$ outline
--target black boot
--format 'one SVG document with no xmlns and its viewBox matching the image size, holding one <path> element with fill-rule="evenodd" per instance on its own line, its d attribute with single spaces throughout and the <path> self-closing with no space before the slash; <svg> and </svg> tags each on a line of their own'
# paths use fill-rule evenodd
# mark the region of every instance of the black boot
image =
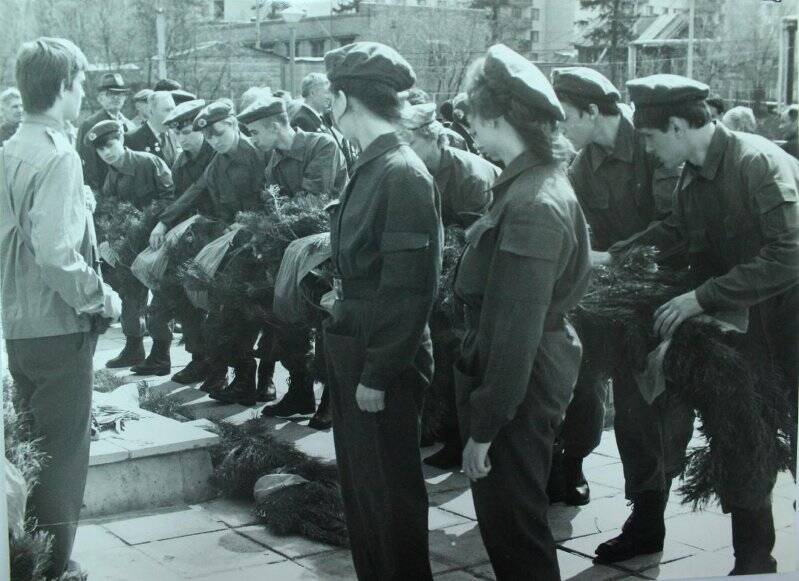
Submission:
<svg viewBox="0 0 799 581">
<path fill-rule="evenodd" d="M 206 375 L 206 378 L 200 386 L 199 390 L 206 392 L 210 394 L 215 394 L 228 388 L 227 377 L 227 364 L 216 362 L 211 362 L 209 365 L 209 369 Z"/>
<path fill-rule="evenodd" d="M 666 492 L 656 491 L 649 491 L 640 494 L 633 504 L 632 513 L 623 526 L 621 535 L 602 543 L 597 547 L 594 562 L 598 564 L 606 564 L 628 560 L 639 555 L 655 553 L 662 551 L 665 534 L 664 512 L 668 496 Z"/>
<path fill-rule="evenodd" d="M 308 427 L 317 430 L 325 430 L 332 427 L 332 417 L 329 402 L 329 388 L 325 385 L 321 398 L 320 403 L 317 410 L 309 422 Z"/>
<path fill-rule="evenodd" d="M 580 506 L 588 504 L 590 500 L 590 489 L 582 470 L 583 458 L 575 458 L 564 453 L 562 460 L 563 478 L 563 500 L 567 505 L 576 506 Z"/>
<path fill-rule="evenodd" d="M 171 341 L 154 341 L 149 355 L 142 363 L 132 366 L 131 370 L 134 374 L 141 375 L 150 375 L 161 376 L 168 375 L 171 370 L 171 362 L 170 353 Z"/>
<path fill-rule="evenodd" d="M 459 443 L 455 441 L 445 440 L 443 447 L 437 452 L 429 456 L 423 460 L 424 464 L 444 470 L 453 470 L 462 467 L 462 449 Z"/>
<path fill-rule="evenodd" d="M 276 391 L 273 380 L 273 376 L 276 362 L 262 357 L 259 361 L 258 365 L 256 398 L 258 402 L 269 402 L 276 400 Z"/>
<path fill-rule="evenodd" d="M 176 383 L 186 385 L 203 381 L 207 378 L 210 368 L 209 362 L 201 355 L 193 355 L 192 361 L 183 369 L 172 376 L 171 380 Z"/>
<path fill-rule="evenodd" d="M 732 531 L 735 560 L 735 566 L 729 575 L 743 575 L 777 573 L 777 562 L 771 555 L 775 541 L 775 534 L 772 510 L 771 504 L 760 509 L 748 510 L 733 508 L 731 512 Z"/>
<path fill-rule="evenodd" d="M 126 337 L 126 343 L 120 354 L 116 357 L 106 362 L 105 366 L 112 369 L 123 368 L 128 368 L 142 363 L 145 359 L 145 352 L 143 344 L 143 339 L 140 337 Z"/>
<path fill-rule="evenodd" d="M 316 408 L 313 387 L 313 378 L 305 367 L 298 369 L 290 370 L 289 379 L 289 390 L 279 403 L 274 405 L 264 407 L 262 414 L 263 417 L 290 417 L 296 415 L 309 415 L 314 413 Z"/>
<path fill-rule="evenodd" d="M 234 369 L 235 377 L 227 389 L 210 394 L 211 398 L 226 404 L 238 404 L 248 407 L 256 404 L 256 363 L 252 357 L 237 361 L 234 365 Z"/>
</svg>

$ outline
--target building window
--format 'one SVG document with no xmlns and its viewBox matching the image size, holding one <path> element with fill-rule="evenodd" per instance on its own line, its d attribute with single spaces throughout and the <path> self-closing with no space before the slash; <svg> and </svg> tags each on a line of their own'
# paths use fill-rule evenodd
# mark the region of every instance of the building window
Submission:
<svg viewBox="0 0 799 581">
<path fill-rule="evenodd" d="M 314 40 L 310 41 L 311 53 L 311 57 L 323 57 L 325 53 L 325 43 L 324 39 L 320 40 Z"/>
<path fill-rule="evenodd" d="M 540 35 L 539 31 L 530 31 L 530 41 L 533 43 L 538 43 Z"/>
<path fill-rule="evenodd" d="M 532 21 L 539 21 L 540 19 L 540 9 L 536 8 L 533 8 L 531 14 Z"/>
<path fill-rule="evenodd" d="M 339 46 L 344 46 L 352 43 L 356 41 L 354 36 L 341 36 L 343 37 L 338 37 L 337 40 L 339 44 Z"/>
<path fill-rule="evenodd" d="M 531 44 L 530 40 L 527 40 L 521 39 L 518 44 L 518 48 L 519 52 L 524 53 L 529 52 L 531 48 Z"/>
<path fill-rule="evenodd" d="M 539 57 L 539 54 L 535 52 L 531 52 L 529 58 L 529 60 L 534 61 L 538 61 Z"/>
<path fill-rule="evenodd" d="M 218 20 L 223 20 L 225 16 L 225 0 L 214 0 L 214 18 Z"/>
<path fill-rule="evenodd" d="M 512 18 L 517 19 L 517 20 L 522 18 L 522 8 L 517 6 L 513 6 L 511 12 Z"/>
</svg>

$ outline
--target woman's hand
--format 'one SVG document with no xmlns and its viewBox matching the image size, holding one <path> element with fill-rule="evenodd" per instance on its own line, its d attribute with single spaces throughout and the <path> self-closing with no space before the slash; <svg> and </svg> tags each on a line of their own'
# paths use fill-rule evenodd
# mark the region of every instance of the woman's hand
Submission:
<svg viewBox="0 0 799 581">
<path fill-rule="evenodd" d="M 482 443 L 477 443 L 470 437 L 463 451 L 462 468 L 465 475 L 471 480 L 477 480 L 488 475 L 491 469 L 490 460 L 488 456 L 488 452 L 492 442 Z"/>
<path fill-rule="evenodd" d="M 385 393 L 380 390 L 370 388 L 360 383 L 359 383 L 356 390 L 356 403 L 361 411 L 373 413 L 383 411 L 385 407 Z"/>
<path fill-rule="evenodd" d="M 686 320 L 702 313 L 703 309 L 697 300 L 695 291 L 692 291 L 676 297 L 659 307 L 655 312 L 654 332 L 665 339 L 670 338 L 679 326 Z"/>
<path fill-rule="evenodd" d="M 165 235 L 167 230 L 166 226 L 163 222 L 159 222 L 153 229 L 150 236 L 149 243 L 151 250 L 157 250 L 163 244 Z"/>
</svg>

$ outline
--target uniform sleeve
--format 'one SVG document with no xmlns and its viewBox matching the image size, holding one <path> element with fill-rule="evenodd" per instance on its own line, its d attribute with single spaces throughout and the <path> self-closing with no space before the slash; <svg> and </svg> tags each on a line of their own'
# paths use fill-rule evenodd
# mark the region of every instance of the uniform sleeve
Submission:
<svg viewBox="0 0 799 581">
<path fill-rule="evenodd" d="M 591 193 L 590 181 L 591 177 L 587 169 L 588 159 L 585 149 L 582 149 L 569 166 L 567 173 L 573 189 L 589 225 L 592 249 L 607 249 L 610 244 L 610 235 L 604 225 L 605 221 L 602 211 L 587 201 Z"/>
<path fill-rule="evenodd" d="M 87 216 L 80 178 L 80 160 L 73 150 L 56 156 L 43 168 L 39 177 L 39 186 L 29 213 L 31 225 L 31 243 L 36 262 L 41 269 L 45 283 L 78 313 L 98 313 L 103 311 L 104 299 L 104 287 L 97 273 L 75 249 L 79 247 L 85 237 Z M 65 188 L 65 184 L 76 186 Z"/>
<path fill-rule="evenodd" d="M 206 169 L 198 180 L 190 186 L 173 202 L 166 207 L 159 216 L 159 220 L 169 227 L 176 225 L 184 216 L 191 213 L 197 209 L 200 200 L 208 190 L 208 169 Z"/>
<path fill-rule="evenodd" d="M 366 330 L 366 359 L 360 382 L 373 389 L 386 390 L 392 386 L 401 372 L 410 366 L 420 346 L 437 291 L 441 265 L 441 251 L 442 229 L 431 176 L 402 168 L 386 176 L 383 185 L 387 202 L 385 223 L 380 240 L 381 267 L 379 284 Z"/>
<path fill-rule="evenodd" d="M 645 245 L 658 247 L 660 258 L 664 259 L 682 255 L 686 249 L 686 228 L 679 197 L 675 196 L 674 210 L 662 220 L 653 222 L 643 231 L 634 235 L 627 239 L 614 244 L 607 251 L 612 255 L 616 255 L 634 246 Z"/>
<path fill-rule="evenodd" d="M 318 194 L 336 193 L 336 185 L 340 180 L 340 173 L 345 170 L 341 162 L 343 161 L 337 146 L 332 139 L 320 139 L 312 150 L 309 161 L 304 170 L 302 180 L 302 189 L 307 192 Z"/>
<path fill-rule="evenodd" d="M 789 166 L 792 160 L 770 160 L 764 157 L 754 159 L 743 172 L 749 188 L 753 191 L 764 243 L 758 254 L 750 261 L 736 266 L 724 275 L 708 280 L 696 289 L 697 300 L 705 310 L 748 308 L 783 292 L 796 285 L 799 280 L 799 217 L 797 171 Z"/>
<path fill-rule="evenodd" d="M 98 171 L 98 164 L 103 162 L 99 159 L 93 146 L 84 144 L 84 139 L 87 129 L 86 124 L 82 124 L 79 130 L 76 143 L 78 152 L 83 165 L 83 170 L 84 182 L 91 187 L 93 191 L 99 192 L 103 185 L 99 178 Z"/>
<path fill-rule="evenodd" d="M 155 170 L 154 176 L 156 192 L 155 199 L 162 200 L 168 200 L 174 198 L 174 185 L 171 171 L 165 161 L 154 155 L 152 158 Z"/>
<path fill-rule="evenodd" d="M 464 182 L 459 192 L 457 192 L 454 200 L 449 200 L 448 204 L 451 210 L 461 224 L 468 226 L 475 217 L 484 214 L 490 205 L 493 197 L 491 187 L 493 183 L 479 176 L 474 175 L 468 177 Z"/>
<path fill-rule="evenodd" d="M 498 243 L 488 271 L 479 324 L 490 336 L 483 382 L 470 396 L 470 436 L 477 442 L 491 442 L 504 425 L 512 420 L 527 391 L 563 254 L 568 252 L 572 237 L 551 207 L 541 206 L 533 213 L 508 211 L 498 234 Z"/>
</svg>

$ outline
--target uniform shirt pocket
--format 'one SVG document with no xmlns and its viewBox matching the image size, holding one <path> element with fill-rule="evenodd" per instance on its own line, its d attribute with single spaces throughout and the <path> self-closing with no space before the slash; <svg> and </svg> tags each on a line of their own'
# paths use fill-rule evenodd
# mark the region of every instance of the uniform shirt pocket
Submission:
<svg viewBox="0 0 799 581">
<path fill-rule="evenodd" d="M 557 229 L 536 224 L 506 225 L 500 233 L 499 248 L 491 267 L 492 287 L 500 295 L 510 299 L 542 303 L 551 301 L 551 289 L 554 284 L 555 265 L 561 254 L 564 244 L 564 232 Z"/>
<path fill-rule="evenodd" d="M 380 246 L 383 262 L 381 274 L 381 284 L 390 287 L 417 290 L 424 290 L 429 284 L 429 276 L 433 272 L 429 255 L 430 243 L 430 235 L 426 233 L 412 232 L 385 232 L 382 237 Z"/>
</svg>

